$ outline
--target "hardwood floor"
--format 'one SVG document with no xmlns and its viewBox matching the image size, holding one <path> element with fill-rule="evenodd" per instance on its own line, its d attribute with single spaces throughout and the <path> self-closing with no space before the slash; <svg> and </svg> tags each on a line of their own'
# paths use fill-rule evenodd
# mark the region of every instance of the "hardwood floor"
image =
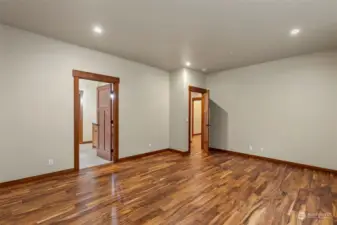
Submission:
<svg viewBox="0 0 337 225">
<path fill-rule="evenodd" d="M 238 156 L 225 153 L 214 153 L 210 155 L 192 153 L 189 157 L 169 152 L 165 152 L 133 161 L 128 161 L 68 175 L 63 175 L 52 179 L 29 183 L 0 189 L 0 225 L 13 224 L 17 225 L 36 224 L 138 224 L 170 224 L 175 225 L 184 224 L 267 225 L 271 224 L 284 225 L 332 225 L 337 224 L 337 180 L 335 176 L 328 173 L 292 167 L 285 164 L 277 164 L 266 161 Z"/>
</svg>

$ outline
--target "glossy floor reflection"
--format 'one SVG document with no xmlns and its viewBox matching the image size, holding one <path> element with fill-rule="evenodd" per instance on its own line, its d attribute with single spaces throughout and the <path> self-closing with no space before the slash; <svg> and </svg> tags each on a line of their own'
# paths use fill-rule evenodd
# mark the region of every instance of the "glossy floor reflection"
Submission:
<svg viewBox="0 0 337 225">
<path fill-rule="evenodd" d="M 163 224 L 187 224 L 191 225 L 208 224 L 245 225 L 266 225 L 272 224 L 283 225 L 306 224 L 315 225 L 336 224 L 337 210 L 337 179 L 332 174 L 296 168 L 283 164 L 277 164 L 266 161 L 238 156 L 225 153 L 214 153 L 209 155 L 193 153 L 189 156 L 182 156 L 176 153 L 166 152 L 133 161 L 124 162 L 93 169 L 87 169 L 79 173 L 61 176 L 48 180 L 39 181 L 0 189 L 0 224 L 24 225 L 29 224 L 125 224 L 129 225 L 150 224 L 158 225 Z"/>
</svg>

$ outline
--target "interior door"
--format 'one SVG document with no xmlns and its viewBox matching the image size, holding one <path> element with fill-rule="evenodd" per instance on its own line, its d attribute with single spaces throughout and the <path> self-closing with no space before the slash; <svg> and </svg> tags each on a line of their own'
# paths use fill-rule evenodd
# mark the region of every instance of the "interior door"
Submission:
<svg viewBox="0 0 337 225">
<path fill-rule="evenodd" d="M 207 92 L 203 94 L 204 107 L 203 108 L 203 118 L 204 116 L 203 123 L 203 150 L 208 153 L 209 151 L 209 126 L 210 128 L 209 119 L 209 91 L 207 91 Z"/>
<path fill-rule="evenodd" d="M 110 161 L 112 160 L 112 101 L 111 97 L 112 89 L 112 84 L 101 86 L 97 88 L 97 113 L 98 133 L 98 137 L 97 156 Z"/>
</svg>

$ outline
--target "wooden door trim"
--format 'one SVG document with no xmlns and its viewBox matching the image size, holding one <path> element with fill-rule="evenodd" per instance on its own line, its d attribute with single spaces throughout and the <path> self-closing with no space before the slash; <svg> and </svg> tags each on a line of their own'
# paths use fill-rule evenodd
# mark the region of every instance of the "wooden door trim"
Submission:
<svg viewBox="0 0 337 225">
<path fill-rule="evenodd" d="M 192 131 L 191 126 L 191 117 L 192 111 L 191 107 L 192 103 L 192 97 L 191 99 L 192 93 L 193 92 L 199 93 L 203 94 L 208 92 L 208 90 L 206 89 L 193 86 L 189 86 L 188 89 L 188 153 L 192 152 L 191 151 L 191 135 Z M 201 146 L 203 146 L 203 125 L 202 128 L 202 136 L 201 140 L 202 144 Z M 204 100 L 202 97 L 202 110 L 204 107 Z M 204 120 L 202 115 L 202 125 Z"/>
<path fill-rule="evenodd" d="M 116 83 L 120 83 L 120 78 L 116 77 L 109 76 L 105 75 L 92 73 L 83 71 L 73 70 L 73 77 L 77 77 L 81 79 L 96 81 L 97 81 L 108 83 L 112 83 L 110 84 Z"/>
<path fill-rule="evenodd" d="M 207 92 L 209 90 L 201 88 L 192 86 L 189 86 L 189 90 L 190 92 L 194 92 L 203 94 Z"/>
<path fill-rule="evenodd" d="M 114 140 L 113 138 L 114 144 L 114 149 L 115 149 L 113 153 L 113 161 L 116 162 L 119 160 L 119 80 L 118 78 L 118 83 L 113 83 L 113 90 L 114 94 L 113 109 L 112 108 L 113 114 L 114 133 Z"/>
<path fill-rule="evenodd" d="M 207 92 L 203 94 L 202 99 L 203 97 L 203 106 L 202 104 L 203 113 L 206 111 L 208 116 L 206 117 L 207 119 L 207 121 L 205 121 L 205 117 L 204 113 L 203 116 L 202 125 L 203 129 L 202 142 L 203 148 L 202 148 L 205 152 L 205 147 L 204 149 L 205 143 L 205 133 L 206 133 L 204 129 L 207 127 L 207 136 L 208 144 L 206 152 L 208 155 L 209 151 L 209 141 L 210 143 L 209 134 L 209 115 L 210 117 L 209 110 L 210 106 L 209 108 L 210 103 L 209 102 L 210 98 L 210 94 L 208 90 Z M 207 111 L 206 109 L 206 98 L 207 100 Z"/>
<path fill-rule="evenodd" d="M 120 78 L 114 77 L 82 71 L 73 70 L 74 84 L 74 171 L 80 171 L 79 158 L 79 144 L 80 139 L 79 135 L 80 113 L 80 108 L 79 87 L 79 79 L 82 79 L 102 82 L 109 83 L 113 84 L 114 100 L 113 112 L 114 130 L 114 137 L 113 135 L 114 142 L 113 163 L 117 162 L 119 159 L 119 88 Z"/>
<path fill-rule="evenodd" d="M 194 130 L 194 115 L 195 117 L 194 110 L 194 105 L 195 101 L 202 101 L 202 97 L 193 97 L 192 100 L 192 107 L 193 105 L 192 110 L 192 118 L 191 116 L 192 120 L 191 118 L 192 122 L 191 120 L 192 126 L 192 136 L 196 135 L 200 135 L 202 133 L 195 133 Z"/>
</svg>

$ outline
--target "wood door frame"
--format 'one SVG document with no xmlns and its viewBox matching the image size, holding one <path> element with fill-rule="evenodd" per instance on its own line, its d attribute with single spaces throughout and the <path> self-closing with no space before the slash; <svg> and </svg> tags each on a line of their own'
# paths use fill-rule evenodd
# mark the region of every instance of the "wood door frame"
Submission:
<svg viewBox="0 0 337 225">
<path fill-rule="evenodd" d="M 191 131 L 192 133 L 191 124 L 191 115 L 192 111 L 191 107 L 192 103 L 192 92 L 201 93 L 202 95 L 208 92 L 208 90 L 206 89 L 193 86 L 189 86 L 188 89 L 188 153 L 192 152 L 191 151 Z M 201 131 L 202 135 L 201 140 L 201 145 L 203 149 L 203 144 L 204 136 L 203 138 L 204 130 L 204 125 L 203 127 L 204 121 L 204 115 L 203 117 L 204 109 L 204 100 L 202 97 L 202 127 Z"/>
<path fill-rule="evenodd" d="M 113 150 L 114 148 L 113 157 L 113 163 L 117 162 L 119 159 L 119 86 L 120 80 L 119 78 L 110 76 L 81 71 L 77 70 L 73 70 L 72 74 L 74 79 L 74 171 L 80 171 L 79 158 L 79 149 L 80 139 L 79 135 L 80 119 L 80 109 L 79 86 L 79 79 L 82 79 L 103 82 L 113 84 L 114 99 L 113 104 L 113 111 L 114 129 L 113 144 L 114 142 Z"/>
<path fill-rule="evenodd" d="M 192 110 L 192 117 L 191 115 L 192 120 L 191 118 L 192 122 L 191 120 L 192 126 L 192 136 L 197 135 L 201 135 L 201 133 L 196 134 L 194 131 L 194 118 L 195 120 L 194 115 L 194 105 L 195 101 L 201 101 L 202 104 L 202 97 L 193 97 L 192 100 L 192 107 L 193 105 Z M 201 113 L 202 115 L 202 112 Z"/>
</svg>

